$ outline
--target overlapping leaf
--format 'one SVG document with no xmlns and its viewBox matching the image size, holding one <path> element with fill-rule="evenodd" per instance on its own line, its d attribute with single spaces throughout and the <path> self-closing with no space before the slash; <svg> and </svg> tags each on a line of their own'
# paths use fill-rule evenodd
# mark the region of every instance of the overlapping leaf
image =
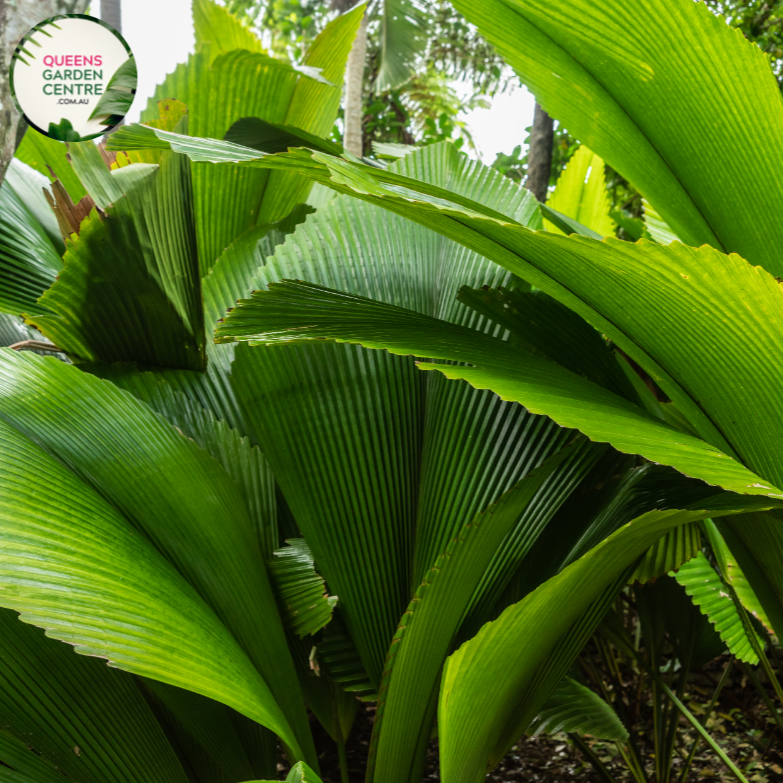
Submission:
<svg viewBox="0 0 783 783">
<path fill-rule="evenodd" d="M 47 639 L 42 630 L 21 622 L 15 612 L 3 608 L 0 612 L 0 637 L 2 641 L 0 660 L 0 707 L 3 717 L 3 739 L 0 743 L 0 760 L 22 774 L 34 775 L 34 768 L 47 764 L 58 781 L 62 773 L 78 781 L 109 780 L 128 783 L 137 781 L 186 783 L 187 777 L 174 751 L 131 676 L 115 669 L 92 657 L 74 654 L 72 646 Z M 18 752 L 14 752 L 14 740 L 19 744 Z"/>
<path fill-rule="evenodd" d="M 91 156 L 83 150 L 74 153 L 74 162 L 98 204 L 106 207 L 105 217 L 93 211 L 77 236 L 70 238 L 64 260 L 65 266 L 56 284 L 44 294 L 39 305 L 53 311 L 52 315 L 35 316 L 28 320 L 74 359 L 85 361 L 136 361 L 155 366 L 203 370 L 205 361 L 203 317 L 191 201 L 189 164 L 179 156 L 163 153 L 159 169 L 149 164 L 135 164 L 110 173 L 93 145 Z"/>
<path fill-rule="evenodd" d="M 742 620 L 730 596 L 724 589 L 720 577 L 701 551 L 696 557 L 681 566 L 673 576 L 715 627 L 731 653 L 740 660 L 745 661 L 753 665 L 758 664 L 758 658 L 743 625 Z"/>
<path fill-rule="evenodd" d="M 285 350 L 238 351 L 233 372 L 241 398 L 299 524 L 332 591 L 340 596 L 340 608 L 376 686 L 388 645 L 411 593 L 449 538 L 465 522 L 568 439 L 568 433 L 496 398 L 444 383 L 429 384 L 425 422 L 423 384 L 410 361 L 351 348 L 317 345 Z M 420 310 L 485 324 L 452 299 L 462 282 L 493 283 L 510 279 L 501 269 L 426 230 L 397 219 L 391 225 L 383 212 L 340 198 L 307 219 L 247 285 L 259 286 L 284 275 L 315 279 L 407 303 Z M 447 144 L 410 156 L 397 166 L 426 179 L 465 188 L 527 220 L 534 212 L 534 200 L 495 173 L 460 159 Z M 215 267 L 215 273 L 239 280 L 228 259 Z M 415 575 L 411 574 L 413 524 L 417 524 Z M 300 381 L 304 375 L 320 379 L 305 389 Z"/>
<path fill-rule="evenodd" d="M 423 774 L 428 740 L 437 702 L 438 680 L 445 658 L 453 648 L 461 622 L 484 575 L 499 548 L 546 480 L 554 474 L 571 449 L 565 449 L 550 457 L 464 527 L 434 563 L 402 617 L 389 651 L 381 684 L 368 772 L 369 779 L 376 782 L 398 780 L 418 781 Z"/>
<path fill-rule="evenodd" d="M 54 461 L 61 492 L 47 491 L 48 504 L 87 502 L 65 499 L 73 485 L 85 496 L 111 500 L 109 524 L 125 537 L 116 557 L 127 551 L 127 561 L 118 561 L 117 568 L 132 568 L 133 579 L 99 568 L 104 561 L 112 565 L 112 534 L 75 526 L 69 534 L 81 541 L 77 553 L 84 571 L 103 581 L 69 599 L 64 593 L 45 620 L 61 639 L 80 632 L 72 619 L 104 601 L 118 600 L 125 615 L 145 595 L 142 584 L 165 578 L 169 581 L 149 598 L 154 625 L 146 632 L 147 613 L 137 618 L 145 644 L 157 645 L 158 652 L 137 658 L 122 645 L 107 639 L 113 660 L 140 673 L 212 696 L 282 734 L 295 753 L 309 753 L 309 735 L 280 620 L 262 562 L 261 549 L 238 488 L 215 460 L 134 398 L 109 384 L 55 360 L 3 351 L 0 378 L 0 416 L 19 449 L 43 451 L 26 437 L 44 445 L 54 457 L 73 467 L 73 474 Z M 220 642 L 216 660 L 236 660 L 244 685 L 211 675 L 205 650 L 212 636 Z M 19 525 L 30 519 L 30 492 L 42 502 L 33 476 L 25 493 L 4 492 L 9 504 L 8 522 Z M 180 635 L 185 655 L 197 653 L 204 662 L 165 674 Z M 185 595 L 181 618 L 158 606 L 166 592 Z M 122 585 L 125 578 L 129 592 L 112 593 L 112 584 Z M 94 550 L 83 545 L 93 535 L 101 535 Z M 96 629 L 87 647 L 100 650 Z M 17 477 L 19 460 L 14 461 L 7 480 Z M 54 516 L 59 525 L 70 524 L 70 517 Z M 49 541 L 61 534 L 54 530 L 44 537 Z M 45 588 L 32 585 L 30 596 Z M 66 557 L 58 548 L 51 556 Z M 22 605 L 31 618 L 30 603 Z M 211 629 L 204 639 L 201 628 Z M 12 591 L 2 592 L 11 601 Z M 174 566 L 162 559 L 162 551 Z M 43 611 L 43 603 L 32 604 Z"/>
<path fill-rule="evenodd" d="M 373 86 L 375 90 L 381 92 L 398 87 L 412 77 L 415 72 L 417 61 L 426 48 L 428 39 L 429 16 L 431 12 L 426 3 L 421 0 L 384 0 L 381 6 L 381 17 L 380 38 L 381 48 L 378 72 Z"/>
<path fill-rule="evenodd" d="M 610 210 L 609 194 L 607 190 L 604 175 L 604 161 L 585 146 L 581 146 L 569 161 L 557 182 L 555 190 L 547 200 L 547 206 L 575 220 L 595 232 L 601 237 L 614 234 L 614 223 L 609 214 Z M 547 222 L 545 226 L 547 230 L 561 232 L 557 227 Z"/>
<path fill-rule="evenodd" d="M 343 15 L 327 26 L 311 45 L 302 70 L 267 55 L 255 35 L 210 0 L 199 0 L 193 8 L 201 49 L 165 79 L 142 114 L 143 121 L 157 116 L 156 101 L 168 98 L 176 98 L 189 106 L 189 134 L 221 138 L 234 122 L 244 117 L 257 116 L 271 122 L 287 123 L 322 136 L 330 131 L 338 110 L 341 84 L 346 61 L 363 9 L 358 9 Z M 201 272 L 205 274 L 234 239 L 257 223 L 269 223 L 279 221 L 297 204 L 305 200 L 310 187 L 305 179 L 291 174 L 240 171 L 236 168 L 199 167 L 194 170 L 194 200 Z"/>
<path fill-rule="evenodd" d="M 530 728 L 534 737 L 543 733 L 574 732 L 581 734 L 587 734 L 599 739 L 623 742 L 628 739 L 628 732 L 610 705 L 586 687 L 570 677 L 566 677 L 547 700 Z"/>
<path fill-rule="evenodd" d="M 256 293 L 239 308 L 235 309 L 218 329 L 218 339 L 242 339 L 261 344 L 329 339 L 385 349 L 398 354 L 410 354 L 459 362 L 472 362 L 475 366 L 420 363 L 420 369 L 441 371 L 447 378 L 468 380 L 473 386 L 492 389 L 504 399 L 520 402 L 533 412 L 547 414 L 563 426 L 579 428 L 595 440 L 606 441 L 625 452 L 640 453 L 655 462 L 670 464 L 690 476 L 742 493 L 781 496 L 781 492 L 762 481 L 740 463 L 701 440 L 674 430 L 642 409 L 563 368 L 529 353 L 512 348 L 508 343 L 473 330 L 382 303 L 304 283 L 290 282 L 272 284 L 269 291 Z"/>
<path fill-rule="evenodd" d="M 0 580 L 3 584 L 1 604 L 21 612 L 23 621 L 44 627 L 48 635 L 71 643 L 82 653 L 108 658 L 116 667 L 196 691 L 227 704 L 282 733 L 293 745 L 295 741 L 270 691 L 234 639 L 185 579 L 98 493 L 32 441 L 3 421 L 0 425 L 5 465 L 2 496 L 4 549 L 0 558 Z M 37 488 L 45 481 L 46 493 Z"/>
<path fill-rule="evenodd" d="M 571 646 L 570 655 L 555 654 L 569 636 L 585 637 L 583 614 L 608 590 L 619 591 L 629 568 L 664 533 L 679 526 L 705 517 L 741 512 L 746 503 L 759 507 L 765 501 L 723 493 L 704 505 L 710 510 L 678 510 L 649 512 L 622 528 L 506 611 L 496 620 L 484 626 L 476 637 L 465 644 L 448 659 L 444 672 L 439 705 L 439 731 L 442 775 L 455 783 L 478 783 L 502 757 L 511 738 L 519 736 L 535 717 L 558 682 L 553 675 L 564 675 L 582 645 Z M 596 626 L 605 610 L 590 618 L 588 625 Z"/>
<path fill-rule="evenodd" d="M 47 308 L 38 305 L 38 299 L 54 281 L 62 266 L 62 260 L 46 231 L 13 188 L 7 178 L 0 187 L 0 311 L 18 316 L 25 312 L 46 312 Z"/>
<path fill-rule="evenodd" d="M 275 551 L 269 564 L 270 578 L 278 600 L 285 625 L 301 638 L 315 633 L 331 620 L 333 607 L 337 603 L 338 597 L 326 595 L 324 581 L 316 572 L 311 552 L 304 539 L 291 539 L 285 542 L 289 545 Z"/>
<path fill-rule="evenodd" d="M 696 246 L 708 243 L 763 265 L 774 275 L 783 275 L 783 267 L 776 250 L 783 238 L 783 229 L 776 217 L 783 204 L 783 186 L 777 174 L 783 164 L 783 106 L 765 53 L 703 4 L 684 0 L 647 0 L 629 7 L 619 0 L 599 4 L 584 0 L 565 6 L 552 0 L 459 0 L 454 4 L 519 74 L 545 109 L 579 139 L 637 187 L 684 242 Z M 756 209 L 755 194 L 765 193 L 763 210 Z"/>
<path fill-rule="evenodd" d="M 608 337 L 653 377 L 707 442 L 739 458 L 771 483 L 783 481 L 783 465 L 776 446 L 778 433 L 783 434 L 783 407 L 776 389 L 779 366 L 756 357 L 773 356 L 783 331 L 778 304 L 783 294 L 775 278 L 737 256 L 727 256 L 711 248 L 692 249 L 676 244 L 666 247 L 644 241 L 634 244 L 608 239 L 601 243 L 579 236 L 563 237 L 527 231 L 510 219 L 458 194 L 390 172 L 382 172 L 319 153 L 302 152 L 262 157 L 222 142 L 183 139 L 158 131 L 149 131 L 157 143 L 170 143 L 179 150 L 200 159 L 229 160 L 243 156 L 249 166 L 292 166 L 340 191 L 348 192 L 419 222 L 482 252 L 568 306 Z M 748 414 L 746 388 L 753 388 L 753 409 L 764 409 L 763 419 Z M 719 346 L 725 361 L 715 366 L 704 346 Z M 125 139 L 148 145 L 142 134 L 129 128 Z M 742 299 L 731 293 L 742 289 Z"/>
<path fill-rule="evenodd" d="M 277 527 L 274 479 L 267 461 L 258 447 L 251 444 L 249 438 L 216 417 L 212 410 L 203 406 L 191 396 L 174 389 L 172 384 L 159 374 L 116 366 L 89 368 L 97 374 L 137 397 L 166 419 L 184 435 L 197 443 L 220 463 L 242 493 L 263 553 L 268 557 L 279 545 Z"/>
</svg>

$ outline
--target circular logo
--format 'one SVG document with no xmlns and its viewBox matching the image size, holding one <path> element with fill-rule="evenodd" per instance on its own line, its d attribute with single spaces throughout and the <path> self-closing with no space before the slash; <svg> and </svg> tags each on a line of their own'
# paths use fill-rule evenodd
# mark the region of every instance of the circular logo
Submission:
<svg viewBox="0 0 783 783">
<path fill-rule="evenodd" d="M 136 64 L 129 46 L 119 33 L 106 23 L 91 16 L 71 14 L 51 17 L 36 25 L 22 38 L 13 55 L 10 72 L 11 91 L 18 108 L 28 123 L 40 133 L 62 141 L 84 141 L 103 135 L 122 120 L 132 104 L 137 82 Z"/>
</svg>

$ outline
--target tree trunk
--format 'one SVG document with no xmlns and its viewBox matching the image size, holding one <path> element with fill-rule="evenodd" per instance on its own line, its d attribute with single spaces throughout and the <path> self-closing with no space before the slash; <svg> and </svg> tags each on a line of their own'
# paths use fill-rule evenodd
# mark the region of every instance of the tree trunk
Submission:
<svg viewBox="0 0 783 783">
<path fill-rule="evenodd" d="M 346 73 L 345 103 L 344 122 L 345 126 L 344 139 L 344 146 L 347 151 L 359 158 L 363 156 L 363 108 L 362 93 L 364 73 L 366 61 L 368 16 L 365 12 L 347 62 Z"/>
<path fill-rule="evenodd" d="M 0 0 L 0 184 L 2 184 L 6 170 L 24 134 L 26 124 L 18 112 L 11 96 L 9 71 L 12 55 L 22 36 L 36 24 L 49 17 L 64 13 L 84 13 L 90 0 L 16 0 L 12 3 L 8 0 Z"/>
<path fill-rule="evenodd" d="M 112 26 L 118 33 L 122 34 L 122 25 L 121 0 L 100 0 L 101 20 Z"/>
<path fill-rule="evenodd" d="M 101 20 L 112 26 L 121 36 L 122 33 L 122 21 L 121 0 L 100 0 Z M 121 119 L 116 125 L 103 136 L 104 143 L 110 135 L 118 130 L 120 126 L 124 125 L 124 119 Z"/>
<path fill-rule="evenodd" d="M 528 153 L 527 176 L 524 187 L 532 192 L 539 202 L 545 202 L 551 173 L 554 131 L 554 121 L 542 108 L 538 103 L 536 103 Z"/>
</svg>

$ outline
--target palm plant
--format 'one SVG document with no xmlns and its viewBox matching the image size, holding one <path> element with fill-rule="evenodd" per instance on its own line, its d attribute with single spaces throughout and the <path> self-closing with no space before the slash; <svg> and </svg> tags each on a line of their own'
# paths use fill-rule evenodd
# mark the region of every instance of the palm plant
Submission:
<svg viewBox="0 0 783 783">
<path fill-rule="evenodd" d="M 343 751 L 359 697 L 378 700 L 367 774 L 370 781 L 419 781 L 433 729 L 438 731 L 442 777 L 451 783 L 479 781 L 525 730 L 555 730 L 568 717 L 568 729 L 632 743 L 612 708 L 569 676 L 575 657 L 597 630 L 625 643 L 606 613 L 630 580 L 645 582 L 674 570 L 738 658 L 766 660 L 747 612 L 781 633 L 780 466 L 777 451 L 775 260 L 775 178 L 757 166 L 755 181 L 771 187 L 764 208 L 750 206 L 748 177 L 755 144 L 777 149 L 776 114 L 755 109 L 748 96 L 778 90 L 759 54 L 696 4 L 674 4 L 682 23 L 670 29 L 660 0 L 646 0 L 644 39 L 612 20 L 624 9 L 581 2 L 578 23 L 554 5 L 484 0 L 463 10 L 534 87 L 543 106 L 589 144 L 573 159 L 548 209 L 514 183 L 442 143 L 408 154 L 386 168 L 357 160 L 326 139 L 338 110 L 339 85 L 363 8 L 332 21 L 297 68 L 268 56 L 251 33 L 211 0 L 193 3 L 198 51 L 163 82 L 139 124 L 119 130 L 104 148 L 26 137 L 1 196 L 7 205 L 0 220 L 0 303 L 7 314 L 26 313 L 25 328 L 9 319 L 7 343 L 37 336 L 34 346 L 70 360 L 0 350 L 0 504 L 0 629 L 4 651 L 0 781 L 246 780 L 276 776 L 276 735 L 294 765 L 288 779 L 317 782 L 318 760 L 304 710 L 306 704 Z M 599 155 L 636 184 L 660 214 L 652 235 L 668 226 L 692 246 L 613 240 Z M 733 194 L 713 187 L 715 151 L 705 137 L 731 151 Z M 701 79 L 712 90 L 696 117 L 676 100 Z M 721 82 L 676 65 L 706 51 L 705 74 L 720 67 Z M 26 165 L 57 177 L 42 200 Z M 704 572 L 700 523 L 720 569 Z M 33 625 L 113 668 L 45 638 Z M 754 79 L 752 94 L 735 91 L 740 76 Z M 727 116 L 745 129 L 740 137 L 717 121 Z M 226 313 L 213 344 L 204 333 Z M 738 250 L 769 272 L 723 250 Z M 719 345 L 721 362 L 703 352 Z M 665 128 L 659 103 L 673 114 Z"/>
</svg>

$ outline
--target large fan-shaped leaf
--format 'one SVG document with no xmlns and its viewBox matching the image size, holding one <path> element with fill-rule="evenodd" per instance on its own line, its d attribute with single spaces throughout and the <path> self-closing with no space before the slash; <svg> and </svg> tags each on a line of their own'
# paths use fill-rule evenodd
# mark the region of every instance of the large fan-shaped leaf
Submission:
<svg viewBox="0 0 783 783">
<path fill-rule="evenodd" d="M 44 193 L 50 189 L 49 178 L 41 174 L 34 169 L 17 158 L 13 158 L 5 174 L 5 180 L 14 191 L 44 230 L 59 254 L 63 253 L 65 248 L 62 236 L 56 218 Z"/>
<path fill-rule="evenodd" d="M 232 636 L 184 578 L 157 552 L 108 501 L 34 442 L 2 420 L 0 430 L 3 446 L 2 498 L 3 550 L 0 554 L 0 604 L 21 612 L 23 621 L 44 627 L 48 635 L 73 644 L 79 652 L 109 658 L 113 666 L 199 692 L 229 705 L 281 733 L 295 747 L 295 739 L 268 688 Z M 52 366 L 64 366 L 50 359 Z"/>
<path fill-rule="evenodd" d="M 71 778 L 88 781 L 99 780 L 185 783 L 187 777 L 177 757 L 130 675 L 107 667 L 104 662 L 88 656 L 76 655 L 70 646 L 46 638 L 40 629 L 20 622 L 17 613 L 3 608 L 0 612 L 0 637 L 3 643 L 0 658 L 0 710 L 3 716 L 3 733 L 18 740 L 23 751 L 18 759 L 14 753 L 7 754 L 0 743 L 0 760 L 23 774 L 44 760 Z"/>
<path fill-rule="evenodd" d="M 240 395 L 299 524 L 332 591 L 339 595 L 342 612 L 376 685 L 390 639 L 416 585 L 453 534 L 469 519 L 568 439 L 569 433 L 514 406 L 504 405 L 491 395 L 443 383 L 429 384 L 423 448 L 420 441 L 424 407 L 424 385 L 409 361 L 339 346 L 313 346 L 284 351 L 238 351 L 234 372 Z M 462 282 L 473 281 L 475 285 L 510 279 L 501 269 L 426 230 L 395 218 L 393 225 L 379 210 L 341 198 L 308 218 L 246 286 L 258 287 L 283 275 L 316 279 L 397 301 L 452 319 L 485 323 L 452 299 Z M 449 182 L 527 220 L 535 213 L 535 200 L 492 171 L 460 158 L 450 145 L 440 145 L 410 156 L 398 165 L 406 171 L 443 184 Z M 248 273 L 245 260 L 225 258 L 207 279 L 241 280 L 229 270 L 235 263 Z M 418 527 L 415 575 L 411 573 L 413 523 Z M 317 378 L 317 394 L 300 382 L 304 373 Z M 346 410 L 344 395 L 353 378 L 352 403 Z M 303 487 L 302 474 L 311 478 Z"/>
<path fill-rule="evenodd" d="M 776 316 L 781 291 L 774 278 L 736 256 L 726 256 L 706 246 L 696 250 L 674 244 L 666 248 L 648 243 L 595 242 L 581 237 L 564 238 L 527 232 L 509 219 L 460 195 L 388 172 L 371 172 L 368 168 L 317 153 L 300 152 L 262 157 L 222 141 L 183 139 L 157 131 L 128 130 L 122 142 L 144 146 L 173 144 L 178 150 L 200 160 L 230 161 L 243 160 L 250 166 L 293 167 L 339 191 L 348 192 L 427 225 L 468 246 L 475 247 L 573 309 L 613 341 L 654 378 L 674 402 L 681 413 L 707 442 L 731 455 L 736 454 L 769 482 L 781 483 L 783 467 L 776 444 L 783 433 L 783 412 L 776 389 L 780 368 L 766 357 L 775 357 L 783 325 Z M 778 557 L 783 547 L 776 525 L 757 524 L 743 544 L 749 555 L 765 565 L 760 568 L 747 559 L 741 565 L 749 576 L 776 628 L 783 628 L 783 615 L 768 599 L 779 602 L 783 592 Z M 724 360 L 716 366 L 704 346 L 718 346 Z M 741 299 L 732 296 L 737 289 L 744 293 Z M 760 580 L 772 580 L 764 591 Z M 749 411 L 765 410 L 762 418 Z M 473 377 L 480 385 L 489 379 Z"/>
<path fill-rule="evenodd" d="M 228 422 L 216 418 L 213 412 L 182 392 L 174 390 L 165 378 L 150 372 L 132 371 L 114 366 L 100 369 L 99 375 L 142 400 L 210 454 L 222 465 L 242 493 L 264 555 L 269 557 L 279 544 L 277 528 L 274 479 L 266 459 L 257 446 L 251 445 L 248 437 L 229 427 Z"/>
<path fill-rule="evenodd" d="M 683 240 L 694 247 L 707 242 L 727 252 L 738 252 L 753 263 L 763 265 L 776 275 L 783 275 L 783 267 L 776 251 L 783 238 L 783 229 L 776 217 L 783 202 L 783 185 L 776 173 L 783 163 L 783 106 L 766 55 L 702 3 L 685 0 L 649 0 L 629 6 L 618 0 L 599 4 L 584 0 L 565 6 L 552 0 L 457 0 L 456 6 L 498 50 L 532 90 L 543 107 L 589 147 L 639 188 Z M 755 193 L 765 193 L 763 210 L 756 208 Z"/>
<path fill-rule="evenodd" d="M 266 54 L 266 52 L 259 38 L 234 15 L 230 13 L 228 9 L 210 0 L 196 0 L 192 3 L 193 23 L 197 48 L 206 44 L 211 44 L 210 52 L 214 58 L 221 52 L 242 49 Z"/>
<path fill-rule="evenodd" d="M 565 449 L 551 457 L 465 526 L 434 563 L 402 617 L 389 651 L 381 684 L 368 772 L 369 779 L 376 781 L 419 781 L 423 773 L 430 730 L 436 707 L 438 680 L 445 658 L 452 649 L 462 620 L 485 572 L 503 541 L 543 484 L 557 469 L 571 449 Z"/>
<path fill-rule="evenodd" d="M 283 729 L 288 739 L 296 736 L 295 748 L 310 741 L 295 674 L 288 655 L 283 630 L 266 575 L 258 539 L 238 488 L 215 460 L 136 399 L 111 384 L 54 360 L 7 351 L 0 352 L 0 418 L 40 443 L 99 491 L 162 551 L 212 607 L 256 665 L 296 733 Z M 136 532 L 136 548 L 150 544 Z M 172 682 L 187 688 L 188 680 Z M 235 707 L 234 702 L 218 699 Z"/>
<path fill-rule="evenodd" d="M 607 441 L 621 450 L 641 454 L 654 461 L 669 464 L 689 475 L 740 493 L 782 496 L 780 491 L 764 483 L 740 463 L 701 440 L 672 429 L 642 409 L 555 364 L 482 333 L 368 299 L 291 281 L 271 285 L 268 292 L 257 292 L 239 308 L 235 309 L 218 329 L 218 339 L 242 339 L 261 344 L 328 339 L 358 343 L 373 348 L 385 348 L 394 353 L 411 354 L 460 362 L 473 361 L 474 367 L 420 363 L 420 369 L 439 370 L 449 378 L 463 378 L 479 388 L 490 388 L 503 398 L 522 402 L 530 410 L 547 414 L 564 426 L 579 428 L 596 440 Z"/>
<path fill-rule="evenodd" d="M 783 292 L 773 277 L 736 256 L 726 256 L 708 247 L 694 249 L 675 244 L 665 247 L 643 241 L 634 244 L 608 239 L 601 243 L 579 236 L 564 237 L 527 231 L 509 219 L 464 197 L 431 185 L 316 153 L 301 152 L 261 157 L 222 142 L 183 139 L 160 131 L 129 130 L 123 140 L 136 139 L 141 144 L 172 142 L 179 150 L 203 159 L 230 160 L 243 156 L 250 166 L 293 166 L 329 185 L 423 223 L 482 252 L 567 305 L 613 341 L 655 379 L 699 433 L 711 444 L 738 457 L 771 482 L 783 481 L 783 465 L 776 445 L 783 432 L 783 410 L 776 388 L 780 367 L 759 357 L 776 356 L 775 347 L 783 334 L 783 319 L 774 317 Z M 715 366 L 704 346 L 720 344 L 724 361 Z M 763 419 L 748 414 L 746 390 L 754 391 L 753 409 L 764 409 Z M 742 300 L 732 295 L 734 290 L 743 290 Z"/>
<path fill-rule="evenodd" d="M 201 42 L 213 41 L 175 70 L 158 88 L 142 116 L 143 120 L 156 118 L 158 99 L 175 98 L 188 105 L 189 113 L 189 134 L 221 138 L 234 122 L 244 117 L 257 116 L 271 122 L 288 123 L 319 135 L 326 135 L 331 129 L 339 107 L 340 89 L 346 61 L 363 9 L 356 9 L 340 17 L 325 28 L 310 47 L 304 65 L 312 70 L 302 73 L 286 63 L 266 55 L 260 45 L 247 38 L 253 35 L 208 0 L 200 0 L 193 9 Z M 258 222 L 267 223 L 281 220 L 296 204 L 305 200 L 310 188 L 305 179 L 289 173 L 241 172 L 236 168 L 201 167 L 194 170 L 194 200 L 201 272 L 205 274 L 234 239 Z M 323 69 L 316 80 L 314 69 Z"/>
<path fill-rule="evenodd" d="M 69 239 L 64 268 L 57 282 L 42 296 L 41 305 L 55 312 L 28 320 L 74 359 L 93 361 L 139 361 L 154 366 L 204 370 L 204 330 L 191 202 L 190 170 L 186 160 L 164 152 L 158 170 L 148 164 L 138 164 L 110 173 L 99 157 L 92 161 L 81 151 L 78 165 L 97 201 L 108 208 L 105 217 L 93 212 L 77 236 Z M 141 179 L 121 179 L 131 168 L 141 174 Z"/>
<path fill-rule="evenodd" d="M 448 659 L 444 670 L 439 709 L 439 730 L 442 776 L 455 783 L 478 783 L 501 757 L 510 738 L 522 733 L 542 707 L 558 680 L 545 687 L 548 678 L 540 679 L 540 672 L 556 673 L 558 666 L 564 674 L 579 649 L 573 649 L 570 658 L 561 656 L 553 669 L 553 654 L 560 643 L 578 628 L 582 636 L 586 628 L 578 626 L 580 618 L 607 589 L 620 590 L 623 575 L 643 553 L 663 534 L 681 524 L 696 521 L 707 516 L 740 512 L 745 503 L 758 504 L 762 499 L 745 499 L 725 493 L 706 504 L 711 510 L 690 511 L 678 510 L 649 512 L 622 528 L 573 564 L 535 590 L 519 603 L 509 608 L 496 620 L 484 626 L 477 636 L 465 644 Z M 602 612 L 590 620 L 594 628 L 601 619 Z"/>
<path fill-rule="evenodd" d="M 67 146 L 61 142 L 37 132 L 29 128 L 16 152 L 15 157 L 48 178 L 55 176 L 59 179 L 65 188 L 74 204 L 79 202 L 87 192 L 67 160 Z"/>
</svg>

